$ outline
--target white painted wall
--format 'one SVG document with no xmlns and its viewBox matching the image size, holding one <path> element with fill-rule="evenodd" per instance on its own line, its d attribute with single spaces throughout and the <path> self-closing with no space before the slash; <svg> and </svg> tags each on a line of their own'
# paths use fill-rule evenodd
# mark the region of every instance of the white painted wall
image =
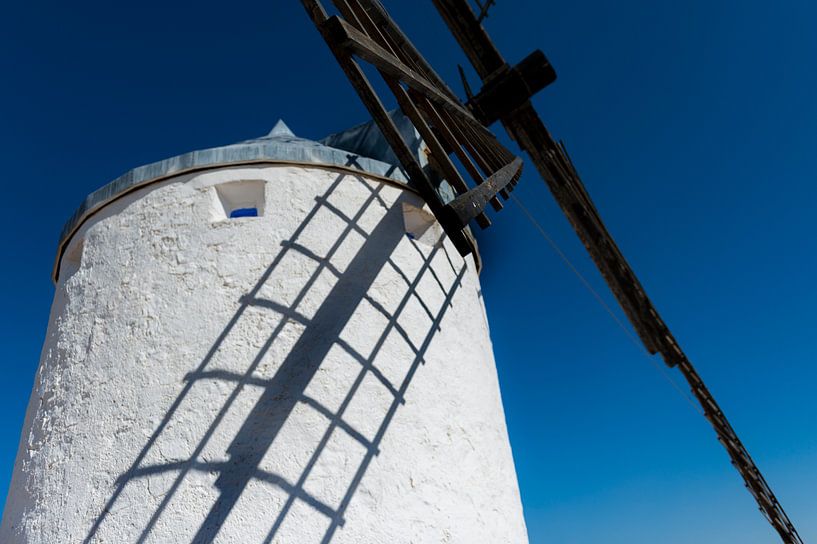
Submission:
<svg viewBox="0 0 817 544">
<path fill-rule="evenodd" d="M 107 206 L 81 228 L 66 251 L 0 532 L 0 543 L 147 542 L 306 543 L 522 543 L 527 539 L 478 279 L 471 259 L 463 260 L 422 210 L 419 198 L 394 185 L 317 168 L 257 166 L 226 168 L 181 176 L 137 191 Z M 224 206 L 245 204 L 261 191 L 263 217 L 226 219 Z"/>
</svg>

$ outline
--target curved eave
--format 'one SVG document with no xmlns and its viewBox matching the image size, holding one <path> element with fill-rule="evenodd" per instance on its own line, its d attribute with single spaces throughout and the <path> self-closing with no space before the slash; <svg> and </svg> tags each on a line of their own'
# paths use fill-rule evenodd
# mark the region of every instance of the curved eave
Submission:
<svg viewBox="0 0 817 544">
<path fill-rule="evenodd" d="M 87 196 L 62 229 L 59 239 L 57 254 L 52 273 L 52 281 L 57 282 L 61 260 L 66 246 L 78 229 L 95 213 L 110 203 L 135 190 L 176 176 L 193 172 L 231 166 L 263 164 L 301 165 L 309 167 L 326 168 L 364 174 L 414 191 L 401 169 L 397 166 L 326 146 L 319 143 L 294 137 L 274 137 L 248 141 L 242 143 L 191 152 L 164 160 L 135 168 Z"/>
</svg>

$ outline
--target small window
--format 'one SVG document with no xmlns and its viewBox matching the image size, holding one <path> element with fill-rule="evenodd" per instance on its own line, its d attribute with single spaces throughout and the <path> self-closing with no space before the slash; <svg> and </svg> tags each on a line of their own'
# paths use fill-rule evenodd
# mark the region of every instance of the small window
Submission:
<svg viewBox="0 0 817 544">
<path fill-rule="evenodd" d="M 443 237 L 443 232 L 441 227 L 434 216 L 425 210 L 420 206 L 415 206 L 405 202 L 402 204 L 404 224 L 407 237 L 411 239 L 428 245 L 433 246 L 441 241 Z"/>
<path fill-rule="evenodd" d="M 61 261 L 59 272 L 59 279 L 65 281 L 80 269 L 81 265 L 84 247 L 84 238 L 73 239 L 66 248 Z"/>
<path fill-rule="evenodd" d="M 258 209 L 254 207 L 250 208 L 239 208 L 231 211 L 229 216 L 230 218 L 249 217 L 258 217 Z"/>
<path fill-rule="evenodd" d="M 260 180 L 238 181 L 225 183 L 215 186 L 216 198 L 214 213 L 214 219 L 219 220 L 239 218 L 259 217 L 263 216 L 265 199 L 265 182 Z"/>
</svg>

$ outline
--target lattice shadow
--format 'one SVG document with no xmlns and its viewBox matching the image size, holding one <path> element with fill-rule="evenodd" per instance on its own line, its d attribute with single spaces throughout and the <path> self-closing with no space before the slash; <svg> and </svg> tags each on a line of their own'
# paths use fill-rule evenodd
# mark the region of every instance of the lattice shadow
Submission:
<svg viewBox="0 0 817 544">
<path fill-rule="evenodd" d="M 286 497 L 278 513 L 270 516 L 270 528 L 262 542 L 272 542 L 296 504 L 307 505 L 329 522 L 319 542 L 330 543 L 337 529 L 344 524 L 344 514 L 372 460 L 377 456 L 384 436 L 437 330 L 465 274 L 467 264 L 455 265 L 441 238 L 431 247 L 409 240 L 421 262 L 409 275 L 393 260 L 392 253 L 402 240 L 408 240 L 402 229 L 401 199 L 389 207 L 379 194 L 384 184 L 373 185 L 361 178 L 354 178 L 370 191 L 367 197 L 351 216 L 330 200 L 340 184 L 353 182 L 347 174 L 340 174 L 320 197 L 255 285 L 240 301 L 239 307 L 198 366 L 187 375 L 184 386 L 128 470 L 118 478 L 110 498 L 84 540 L 91 543 L 128 486 L 151 476 L 174 474 L 173 481 L 135 539 L 138 543 L 148 541 L 155 526 L 191 472 L 218 474 L 214 484 L 218 494 L 192 540 L 198 543 L 214 541 L 250 482 L 263 482 L 283 492 Z M 182 461 L 151 463 L 146 460 L 196 385 L 215 382 L 232 387 L 190 455 Z M 296 407 L 306 407 L 329 423 L 296 479 L 265 470 L 260 466 Z M 304 486 L 339 429 L 365 451 L 351 478 L 337 501 L 330 502 L 308 492 Z M 215 356 L 252 310 L 273 312 L 281 317 L 243 373 L 211 367 Z M 341 349 L 359 368 L 337 407 L 332 408 L 307 393 L 307 387 L 332 349 Z M 361 431 L 343 418 L 368 377 L 374 378 L 388 391 L 389 405 L 382 412 L 374 433 Z M 296 296 L 289 302 L 273 301 L 264 288 L 284 259 L 294 253 L 316 264 Z M 249 387 L 261 392 L 226 449 L 228 460 L 212 460 L 202 455 L 213 440 L 218 427 L 235 409 L 236 400 Z M 341 336 L 363 300 L 385 321 L 368 353 L 363 353 Z M 345 225 L 329 249 L 320 254 L 300 242 L 306 230 L 319 214 L 329 212 Z M 392 332 L 403 340 L 411 355 L 401 379 L 391 381 L 374 362 Z M 368 292 L 378 274 L 388 266 L 404 283 L 405 293 L 393 309 L 387 308 Z M 259 366 L 289 325 L 300 326 L 301 332 L 271 377 L 259 377 Z M 416 330 L 408 331 L 398 320 L 412 301 L 418 303 L 430 324 L 418 341 Z M 300 308 L 324 272 L 335 277 L 333 286 L 310 316 Z M 342 270 L 331 262 L 351 234 L 361 237 L 363 243 Z M 386 208 L 386 214 L 369 232 L 358 224 L 372 205 Z M 423 300 L 416 288 L 425 277 L 440 290 L 434 302 Z M 442 270 L 435 270 L 431 261 L 446 263 Z"/>
</svg>

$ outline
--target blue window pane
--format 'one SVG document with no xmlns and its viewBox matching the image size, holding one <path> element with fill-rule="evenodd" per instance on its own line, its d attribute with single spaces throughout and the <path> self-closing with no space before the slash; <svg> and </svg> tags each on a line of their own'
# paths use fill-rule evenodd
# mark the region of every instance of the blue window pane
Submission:
<svg viewBox="0 0 817 544">
<path fill-rule="evenodd" d="M 258 212 L 257 208 L 240 208 L 233 210 L 230 214 L 230 218 L 249 217 L 258 217 Z"/>
</svg>

